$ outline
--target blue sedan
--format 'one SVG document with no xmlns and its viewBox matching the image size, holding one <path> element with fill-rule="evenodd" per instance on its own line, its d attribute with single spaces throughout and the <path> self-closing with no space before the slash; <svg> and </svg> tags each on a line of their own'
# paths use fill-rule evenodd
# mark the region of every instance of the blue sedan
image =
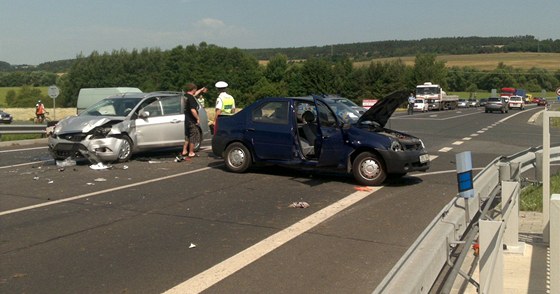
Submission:
<svg viewBox="0 0 560 294">
<path fill-rule="evenodd" d="M 353 175 L 357 182 L 363 185 L 381 185 L 388 176 L 401 176 L 413 171 L 426 171 L 429 167 L 429 157 L 423 143 L 419 138 L 397 131 L 385 128 L 385 125 L 398 106 L 408 99 L 408 91 L 400 91 L 387 96 L 363 114 L 343 105 L 334 105 L 318 96 L 308 97 L 271 97 L 258 100 L 235 115 L 218 117 L 217 128 L 212 141 L 213 153 L 224 158 L 226 167 L 229 171 L 243 173 L 255 164 L 271 164 L 299 168 L 323 170 L 336 170 Z"/>
</svg>

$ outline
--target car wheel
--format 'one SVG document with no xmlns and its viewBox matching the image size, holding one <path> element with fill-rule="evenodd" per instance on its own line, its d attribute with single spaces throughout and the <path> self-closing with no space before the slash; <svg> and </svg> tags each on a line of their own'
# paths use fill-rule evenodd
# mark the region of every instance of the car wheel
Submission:
<svg viewBox="0 0 560 294">
<path fill-rule="evenodd" d="M 251 154 L 247 148 L 241 143 L 237 142 L 231 144 L 226 148 L 225 153 L 225 162 L 227 169 L 233 172 L 243 173 L 251 166 L 252 162 L 252 158 Z"/>
<path fill-rule="evenodd" d="M 358 155 L 354 160 L 352 165 L 352 169 L 353 175 L 357 182 L 363 185 L 369 186 L 373 186 L 380 185 L 386 180 L 387 174 L 383 162 L 375 154 L 368 152 L 363 152 Z"/>
<path fill-rule="evenodd" d="M 118 155 L 117 160 L 119 163 L 128 161 L 131 157 L 132 153 L 132 143 L 131 139 L 127 136 L 122 137 L 122 143 L 118 151 Z"/>
</svg>

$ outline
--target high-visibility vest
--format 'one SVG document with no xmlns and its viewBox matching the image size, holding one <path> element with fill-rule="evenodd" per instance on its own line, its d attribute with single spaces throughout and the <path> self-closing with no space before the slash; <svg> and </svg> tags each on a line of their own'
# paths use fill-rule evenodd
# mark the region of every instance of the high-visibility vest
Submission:
<svg viewBox="0 0 560 294">
<path fill-rule="evenodd" d="M 222 112 L 221 114 L 227 115 L 231 115 L 235 104 L 234 98 L 230 95 L 223 93 L 222 93 L 219 98 L 222 100 Z"/>
</svg>

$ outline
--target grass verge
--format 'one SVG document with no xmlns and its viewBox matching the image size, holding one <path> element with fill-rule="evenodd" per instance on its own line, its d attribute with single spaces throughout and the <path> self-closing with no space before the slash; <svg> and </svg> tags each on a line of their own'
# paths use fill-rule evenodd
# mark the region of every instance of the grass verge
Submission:
<svg viewBox="0 0 560 294">
<path fill-rule="evenodd" d="M 42 135 L 40 134 L 2 134 L 4 135 L 0 135 L 0 142 L 11 141 L 23 140 L 38 139 L 42 138 Z"/>
<path fill-rule="evenodd" d="M 520 211 L 535 211 L 542 212 L 543 206 L 543 196 L 542 198 L 543 189 L 542 184 L 537 185 L 529 186 L 522 190 L 520 196 Z M 551 185 L 550 189 L 551 193 L 560 193 L 560 173 L 552 175 L 550 181 Z"/>
</svg>

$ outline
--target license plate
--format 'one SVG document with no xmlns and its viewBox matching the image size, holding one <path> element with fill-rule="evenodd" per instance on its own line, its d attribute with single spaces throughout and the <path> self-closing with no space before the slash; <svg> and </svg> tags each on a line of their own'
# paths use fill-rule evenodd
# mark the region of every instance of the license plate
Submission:
<svg viewBox="0 0 560 294">
<path fill-rule="evenodd" d="M 423 154 L 422 156 L 421 154 L 419 158 L 421 163 L 425 163 L 429 161 L 429 155 L 427 154 Z"/>
</svg>

